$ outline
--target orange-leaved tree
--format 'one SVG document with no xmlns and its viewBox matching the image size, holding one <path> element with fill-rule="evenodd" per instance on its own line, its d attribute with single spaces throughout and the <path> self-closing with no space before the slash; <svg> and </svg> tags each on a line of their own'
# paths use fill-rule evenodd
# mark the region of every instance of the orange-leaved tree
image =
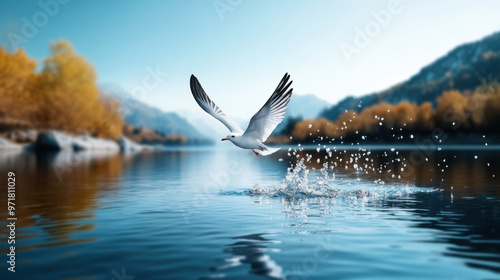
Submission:
<svg viewBox="0 0 500 280">
<path fill-rule="evenodd" d="M 23 50 L 19 50 L 15 53 L 10 53 L 4 50 L 0 47 L 0 117 L 3 121 L 8 118 L 25 121 L 26 116 L 34 107 L 29 94 L 30 83 L 31 83 L 35 74 L 36 62 L 28 57 Z"/>
<path fill-rule="evenodd" d="M 81 56 L 76 54 L 70 43 L 66 41 L 61 41 L 51 44 L 52 57 L 45 59 L 42 71 L 35 77 L 32 88 L 32 96 L 39 108 L 33 115 L 33 121 L 42 127 L 52 128 L 75 133 L 91 133 L 98 136 L 110 138 L 117 138 L 121 133 L 122 121 L 118 111 L 118 106 L 117 102 L 101 96 L 96 81 L 96 74 L 92 65 Z"/>
</svg>

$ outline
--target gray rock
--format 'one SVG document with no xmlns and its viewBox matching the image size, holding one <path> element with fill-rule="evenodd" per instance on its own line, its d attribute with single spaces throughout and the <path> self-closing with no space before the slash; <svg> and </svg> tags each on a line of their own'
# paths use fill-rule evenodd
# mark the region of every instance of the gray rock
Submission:
<svg viewBox="0 0 500 280">
<path fill-rule="evenodd" d="M 72 150 L 76 151 L 89 150 L 106 150 L 117 151 L 120 149 L 119 145 L 115 142 L 111 140 L 96 138 L 88 136 L 71 136 L 62 132 L 52 131 L 44 131 L 39 133 L 35 145 L 35 149 L 52 150 Z"/>
<path fill-rule="evenodd" d="M 19 150 L 23 148 L 23 145 L 20 145 L 12 142 L 4 138 L 0 138 L 0 150 Z"/>
<path fill-rule="evenodd" d="M 73 149 L 76 150 L 114 150 L 118 151 L 120 148 L 118 144 L 114 141 L 105 139 L 96 138 L 88 136 L 78 136 L 73 139 Z"/>
<path fill-rule="evenodd" d="M 72 137 L 64 133 L 55 131 L 43 131 L 39 133 L 37 139 L 35 142 L 35 148 L 45 150 L 73 150 L 73 144 Z"/>
<path fill-rule="evenodd" d="M 136 152 L 144 150 L 145 146 L 138 144 L 134 142 L 123 136 L 121 136 L 118 141 L 118 144 L 122 152 Z"/>
</svg>

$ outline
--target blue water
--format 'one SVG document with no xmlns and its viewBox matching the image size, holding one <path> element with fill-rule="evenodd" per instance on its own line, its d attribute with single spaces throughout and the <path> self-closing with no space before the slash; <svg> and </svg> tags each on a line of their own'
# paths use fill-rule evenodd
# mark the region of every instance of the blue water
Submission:
<svg viewBox="0 0 500 280">
<path fill-rule="evenodd" d="M 288 157 L 286 149 L 272 156 L 258 158 L 249 151 L 200 148 L 128 155 L 83 153 L 78 155 L 65 153 L 34 154 L 1 152 L 0 157 L 0 174 L 7 182 L 7 171 L 15 171 L 17 180 L 16 273 L 7 272 L 7 246 L 5 236 L 1 241 L 0 279 L 7 279 L 304 279 L 500 279 L 500 164 L 497 149 L 476 151 L 445 149 L 424 152 L 427 160 L 411 165 L 411 150 L 392 151 L 388 148 L 372 150 L 332 150 L 332 158 L 324 159 L 325 151 L 305 150 Z M 297 154 L 302 158 L 313 156 L 305 165 L 309 173 L 304 184 L 304 170 L 291 180 L 283 181 L 287 176 L 287 168 L 297 163 Z M 328 179 L 324 182 L 320 169 L 325 161 L 329 161 Z M 3 185 L 0 204 L 6 205 L 6 184 Z M 358 169 L 354 167 L 349 158 L 357 158 Z M 0 220 L 6 221 L 6 211 L 0 211 Z"/>
</svg>

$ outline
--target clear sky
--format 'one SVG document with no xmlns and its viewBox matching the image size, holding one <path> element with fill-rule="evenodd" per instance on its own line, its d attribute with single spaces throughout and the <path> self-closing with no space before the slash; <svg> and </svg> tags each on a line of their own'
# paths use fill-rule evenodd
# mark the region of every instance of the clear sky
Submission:
<svg viewBox="0 0 500 280">
<path fill-rule="evenodd" d="M 285 72 L 289 72 L 294 80 L 294 92 L 301 94 L 312 93 L 333 103 L 349 95 L 360 95 L 384 89 L 406 79 L 459 44 L 476 40 L 500 30 L 500 0 L 467 1 L 449 0 L 438 1 L 426 0 L 307 1 L 225 0 L 176 1 L 154 0 L 136 1 L 58 0 L 69 3 L 53 5 L 57 0 L 26 1 L 1 0 L 0 5 L 0 44 L 11 51 L 14 47 L 8 35 L 16 34 L 25 38 L 20 45 L 30 56 L 40 60 L 49 55 L 48 42 L 60 39 L 69 40 L 79 52 L 96 67 L 100 83 L 115 83 L 130 91 L 137 90 L 149 76 L 148 71 L 157 69 L 161 72 L 155 85 L 148 80 L 146 94 L 141 96 L 144 101 L 168 111 L 183 110 L 200 110 L 190 94 L 189 76 L 195 74 L 212 98 L 227 114 L 239 117 L 249 117 L 261 107 Z M 36 27 L 35 31 L 26 28 L 24 18 Z"/>
</svg>

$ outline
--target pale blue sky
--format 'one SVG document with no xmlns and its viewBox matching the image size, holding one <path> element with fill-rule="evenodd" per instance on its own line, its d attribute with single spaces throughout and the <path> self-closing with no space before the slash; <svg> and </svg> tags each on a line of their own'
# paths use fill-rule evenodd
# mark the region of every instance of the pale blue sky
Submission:
<svg viewBox="0 0 500 280">
<path fill-rule="evenodd" d="M 115 83 L 130 91 L 143 84 L 142 80 L 148 76 L 148 69 L 158 68 L 169 75 L 159 79 L 158 86 L 151 86 L 142 100 L 168 111 L 183 110 L 200 110 L 192 98 L 189 88 L 189 75 L 195 74 L 210 95 L 227 114 L 239 117 L 250 117 L 266 100 L 284 73 L 289 72 L 293 78 L 295 92 L 301 94 L 312 93 L 333 103 L 348 95 L 360 95 L 384 89 L 406 79 L 459 44 L 476 40 L 500 30 L 500 0 L 466 1 L 449 0 L 439 1 L 424 0 L 418 1 L 402 0 L 394 2 L 397 7 L 385 26 L 373 26 L 376 17 L 371 12 L 387 14 L 393 0 L 339 1 L 298 1 L 294 0 L 272 1 L 259 0 L 153 1 L 88 1 L 68 0 L 45 22 L 40 12 L 44 10 L 38 1 L 3 0 L 0 4 L 0 42 L 4 48 L 13 49 L 7 35 L 14 33 L 22 36 L 23 16 L 33 23 L 36 16 L 41 27 L 21 45 L 32 57 L 40 60 L 49 54 L 48 43 L 62 38 L 71 41 L 77 51 L 96 66 L 100 83 Z M 372 27 L 373 36 L 368 44 L 347 59 L 340 47 L 344 44 L 354 45 L 356 28 L 363 29 Z M 216 10 L 217 4 L 219 8 L 230 7 L 228 11 Z M 41 3 L 49 3 L 57 0 L 42 0 Z"/>
</svg>

